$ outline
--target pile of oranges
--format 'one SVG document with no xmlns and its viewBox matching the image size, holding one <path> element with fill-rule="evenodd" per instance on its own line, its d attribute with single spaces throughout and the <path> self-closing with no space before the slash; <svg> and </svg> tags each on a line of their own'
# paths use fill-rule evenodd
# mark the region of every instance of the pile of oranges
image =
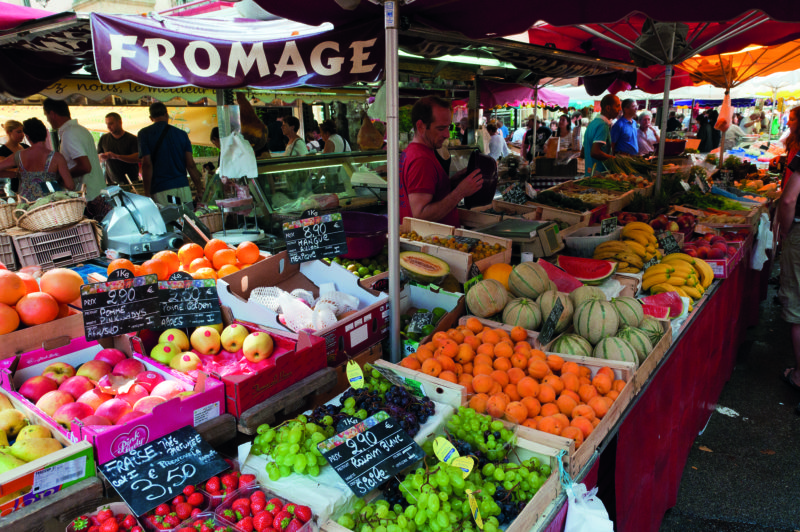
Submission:
<svg viewBox="0 0 800 532">
<path fill-rule="evenodd" d="M 251 242 L 242 242 L 236 249 L 230 248 L 224 241 L 217 239 L 210 239 L 204 247 L 194 243 L 184 245 L 176 252 L 168 250 L 158 252 L 149 260 L 137 266 L 127 259 L 115 259 L 108 265 L 107 274 L 117 269 L 124 268 L 132 271 L 137 276 L 156 274 L 160 281 L 167 280 L 169 276 L 178 271 L 188 272 L 194 279 L 217 279 L 246 268 L 263 259 L 257 246 Z"/>
<path fill-rule="evenodd" d="M 434 334 L 432 341 L 421 345 L 417 352 L 401 360 L 401 366 L 465 386 L 469 399 L 469 407 L 480 413 L 484 413 L 535 429 L 573 439 L 578 448 L 604 417 L 626 384 L 624 380 L 616 379 L 613 370 L 608 367 L 600 368 L 593 377 L 590 368 L 535 349 L 527 341 L 527 331 L 518 326 L 508 331 L 485 326 L 477 319 L 471 316 L 463 326 Z"/>
</svg>

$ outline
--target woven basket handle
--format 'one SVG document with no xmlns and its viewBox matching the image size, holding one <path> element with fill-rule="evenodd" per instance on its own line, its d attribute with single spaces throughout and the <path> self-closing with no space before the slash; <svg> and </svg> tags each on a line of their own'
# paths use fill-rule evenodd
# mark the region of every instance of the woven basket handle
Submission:
<svg viewBox="0 0 800 532">
<path fill-rule="evenodd" d="M 16 224 L 20 220 L 27 212 L 27 211 L 19 209 L 20 208 L 15 208 L 12 214 Z M 17 197 L 17 203 L 23 203 L 30 204 L 29 200 L 22 196 L 18 194 Z M 19 215 L 16 213 L 21 213 Z"/>
</svg>

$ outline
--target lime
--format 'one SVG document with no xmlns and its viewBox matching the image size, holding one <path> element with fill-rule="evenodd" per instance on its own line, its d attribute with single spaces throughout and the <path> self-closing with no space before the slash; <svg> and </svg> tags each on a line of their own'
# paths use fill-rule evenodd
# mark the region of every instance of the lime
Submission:
<svg viewBox="0 0 800 532">
<path fill-rule="evenodd" d="M 340 257 L 336 257 L 332 260 L 338 264 L 341 264 L 342 260 Z"/>
<path fill-rule="evenodd" d="M 347 266 L 347 270 L 353 272 L 357 272 L 358 268 L 355 264 L 350 264 L 348 265 Z"/>
<path fill-rule="evenodd" d="M 383 272 L 379 269 L 376 269 L 374 270 L 372 275 L 378 275 L 382 273 Z"/>
<path fill-rule="evenodd" d="M 423 336 L 427 336 L 431 334 L 435 331 L 435 326 L 431 324 L 430 324 L 423 326 L 422 331 Z"/>
<path fill-rule="evenodd" d="M 440 307 L 437 307 L 432 310 L 434 321 L 438 322 L 441 318 L 447 314 L 446 310 Z"/>
<path fill-rule="evenodd" d="M 370 269 L 364 266 L 362 266 L 358 268 L 358 274 L 362 277 L 366 277 L 370 275 Z"/>
</svg>

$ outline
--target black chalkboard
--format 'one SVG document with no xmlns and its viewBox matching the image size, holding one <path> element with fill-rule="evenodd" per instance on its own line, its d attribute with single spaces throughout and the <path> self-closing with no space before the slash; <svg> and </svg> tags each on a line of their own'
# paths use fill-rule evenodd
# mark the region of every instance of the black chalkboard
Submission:
<svg viewBox="0 0 800 532">
<path fill-rule="evenodd" d="M 425 310 L 423 311 L 418 311 L 414 313 L 408 326 L 407 333 L 422 334 L 424 327 L 433 323 L 433 312 Z"/>
<path fill-rule="evenodd" d="M 348 249 L 342 220 L 340 213 L 318 215 L 291 222 L 283 223 L 283 231 L 290 262 L 294 264 L 329 257 L 334 257 L 346 254 Z"/>
<path fill-rule="evenodd" d="M 656 237 L 660 245 L 664 251 L 664 254 L 667 255 L 674 253 L 679 253 L 682 251 L 680 247 L 675 239 L 673 233 L 664 231 L 658 233 Z"/>
<path fill-rule="evenodd" d="M 99 466 L 103 473 L 122 498 L 131 508 L 134 514 L 138 516 L 179 495 L 185 486 L 202 482 L 230 467 L 224 460 L 190 425 L 177 430 L 150 443 L 141 446 L 117 458 Z"/>
<path fill-rule="evenodd" d="M 545 321 L 539 334 L 539 341 L 542 346 L 546 345 L 551 341 L 555 334 L 555 329 L 559 319 L 564 309 L 563 303 L 561 302 L 560 298 L 556 298 L 553 308 L 547 319 Z"/>
<path fill-rule="evenodd" d="M 194 279 L 184 272 L 176 272 L 166 281 L 159 281 L 158 285 L 159 289 L 160 329 L 197 327 L 205 325 L 216 324 L 222 322 L 221 312 L 216 285 L 216 279 Z"/>
<path fill-rule="evenodd" d="M 611 217 L 601 221 L 601 235 L 606 235 L 610 234 L 616 230 L 618 223 L 618 217 Z"/>
<path fill-rule="evenodd" d="M 699 176 L 695 176 L 695 182 L 703 193 L 708 193 L 710 190 L 707 180 Z"/>
<path fill-rule="evenodd" d="M 361 423 L 361 419 L 352 416 L 346 415 L 338 421 L 335 427 L 338 434 L 345 431 L 348 429 Z"/>
<path fill-rule="evenodd" d="M 357 496 L 362 497 L 408 467 L 422 459 L 426 455 L 421 447 L 403 430 L 395 419 L 389 417 L 387 413 L 380 411 L 357 425 L 319 444 L 318 448 L 328 462 Z"/>
<path fill-rule="evenodd" d="M 154 274 L 117 280 L 112 280 L 119 276 L 124 276 L 128 270 L 118 270 L 112 273 L 110 281 L 89 284 L 81 286 L 81 298 L 85 335 L 88 340 L 92 340 L 139 331 L 145 328 L 156 328 L 159 323 L 159 297 L 157 276 Z"/>
<path fill-rule="evenodd" d="M 648 261 L 644 263 L 642 270 L 644 271 L 651 267 L 652 266 L 659 263 L 658 257 L 654 257 Z"/>
<path fill-rule="evenodd" d="M 733 179 L 733 171 L 731 170 L 723 169 L 719 171 L 719 176 L 721 180 L 724 185 L 728 185 Z"/>
</svg>

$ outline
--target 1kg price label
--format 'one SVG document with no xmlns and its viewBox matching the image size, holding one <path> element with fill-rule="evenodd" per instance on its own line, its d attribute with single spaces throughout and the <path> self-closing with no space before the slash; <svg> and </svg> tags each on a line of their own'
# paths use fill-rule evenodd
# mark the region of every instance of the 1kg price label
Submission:
<svg viewBox="0 0 800 532">
<path fill-rule="evenodd" d="M 86 340 L 91 340 L 135 332 L 145 328 L 155 328 L 159 326 L 159 297 L 157 276 L 153 274 L 134 278 L 128 270 L 116 270 L 110 277 L 110 281 L 89 284 L 81 286 L 81 299 Z"/>
<path fill-rule="evenodd" d="M 333 214 L 318 215 L 283 224 L 283 232 L 291 264 L 321 259 L 327 257 L 335 257 L 346 253 L 348 249 L 341 213 L 331 213 Z"/>
</svg>

